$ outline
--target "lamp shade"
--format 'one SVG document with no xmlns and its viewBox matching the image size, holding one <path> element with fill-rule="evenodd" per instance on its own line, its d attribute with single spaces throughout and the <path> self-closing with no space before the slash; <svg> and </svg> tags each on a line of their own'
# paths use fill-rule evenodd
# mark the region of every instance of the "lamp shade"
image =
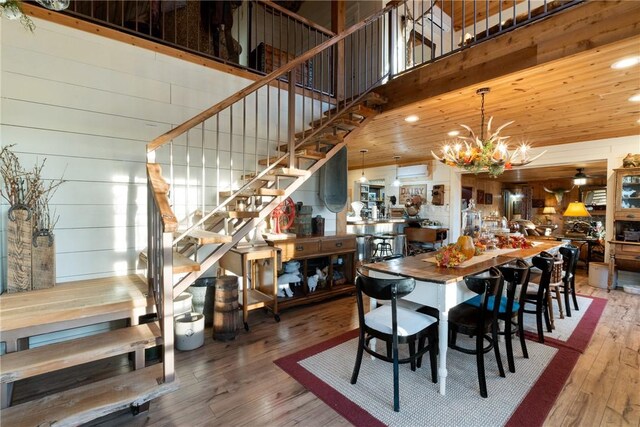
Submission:
<svg viewBox="0 0 640 427">
<path fill-rule="evenodd" d="M 571 202 L 563 214 L 563 216 L 568 217 L 589 217 L 591 216 L 582 202 Z"/>
<path fill-rule="evenodd" d="M 554 207 L 544 207 L 543 212 L 543 214 L 556 214 L 556 211 Z"/>
</svg>

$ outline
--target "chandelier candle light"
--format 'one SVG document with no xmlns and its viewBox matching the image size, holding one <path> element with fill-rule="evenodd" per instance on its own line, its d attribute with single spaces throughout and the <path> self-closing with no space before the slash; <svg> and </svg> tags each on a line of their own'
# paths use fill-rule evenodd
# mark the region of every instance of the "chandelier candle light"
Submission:
<svg viewBox="0 0 640 427">
<path fill-rule="evenodd" d="M 527 157 L 527 152 L 531 147 L 524 143 L 512 152 L 505 142 L 510 136 L 500 136 L 500 132 L 514 121 L 505 123 L 492 133 L 491 126 L 493 117 L 490 118 L 487 124 L 487 136 L 485 140 L 484 125 L 485 118 L 484 107 L 484 97 L 491 89 L 483 87 L 475 92 L 481 96 L 481 121 L 480 136 L 478 137 L 468 125 L 459 125 L 469 132 L 469 136 L 458 136 L 453 145 L 448 144 L 443 147 L 441 157 L 431 152 L 434 158 L 443 163 L 450 166 L 455 166 L 474 173 L 488 172 L 491 176 L 495 177 L 514 167 L 527 165 L 546 153 L 545 151 L 532 158 Z"/>
</svg>

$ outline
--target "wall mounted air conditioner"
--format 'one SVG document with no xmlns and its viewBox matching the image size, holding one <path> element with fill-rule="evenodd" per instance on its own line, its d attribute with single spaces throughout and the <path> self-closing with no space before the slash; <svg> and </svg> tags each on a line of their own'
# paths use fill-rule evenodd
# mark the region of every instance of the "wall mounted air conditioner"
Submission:
<svg viewBox="0 0 640 427">
<path fill-rule="evenodd" d="M 428 165 L 414 165 L 410 166 L 398 167 L 398 178 L 404 178 L 427 177 L 428 173 Z"/>
</svg>

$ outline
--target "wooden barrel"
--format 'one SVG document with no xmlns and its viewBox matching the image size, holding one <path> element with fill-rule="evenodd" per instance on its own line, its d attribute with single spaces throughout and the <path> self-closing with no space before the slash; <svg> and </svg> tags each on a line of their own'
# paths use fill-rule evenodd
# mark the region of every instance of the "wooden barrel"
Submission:
<svg viewBox="0 0 640 427">
<path fill-rule="evenodd" d="M 217 278 L 215 286 L 215 290 L 213 328 L 213 337 L 215 340 L 226 341 L 235 339 L 238 325 L 238 315 L 239 311 L 238 296 L 238 277 L 234 276 L 222 276 Z"/>
</svg>

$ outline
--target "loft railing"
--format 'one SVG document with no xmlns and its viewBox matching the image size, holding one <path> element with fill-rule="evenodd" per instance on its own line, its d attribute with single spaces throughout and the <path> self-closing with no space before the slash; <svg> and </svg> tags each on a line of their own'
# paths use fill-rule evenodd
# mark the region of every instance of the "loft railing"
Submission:
<svg viewBox="0 0 640 427">
<path fill-rule="evenodd" d="M 333 32 L 270 1 L 261 0 L 205 1 L 139 0 L 135 1 L 73 0 L 63 13 L 154 41 L 172 47 L 265 75 L 273 71 L 303 53 L 334 36 Z M 333 73 L 334 57 L 323 63 L 310 64 L 304 83 L 306 87 L 319 90 L 319 86 L 314 84 L 313 75 Z M 324 87 L 327 91 L 331 92 L 331 87 Z"/>
<path fill-rule="evenodd" d="M 498 36 L 514 29 L 541 19 L 579 3 L 584 0 L 464 0 L 408 0 L 396 9 L 398 30 L 391 35 L 392 55 L 390 62 L 394 76 Z"/>
</svg>

